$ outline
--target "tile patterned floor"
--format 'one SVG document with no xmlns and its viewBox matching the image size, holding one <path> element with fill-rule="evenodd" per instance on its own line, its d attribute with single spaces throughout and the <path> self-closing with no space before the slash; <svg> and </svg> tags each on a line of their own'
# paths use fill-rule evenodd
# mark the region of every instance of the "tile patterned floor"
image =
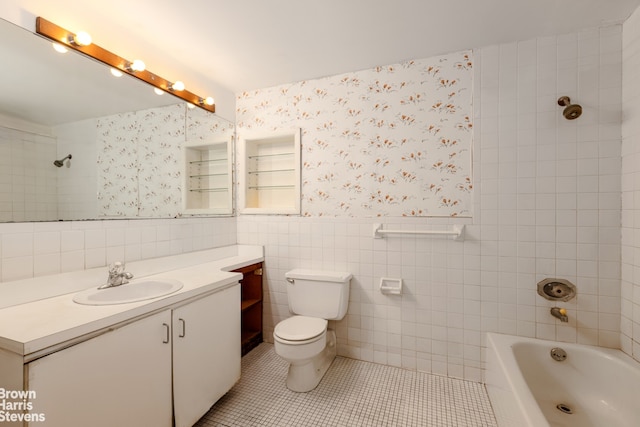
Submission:
<svg viewBox="0 0 640 427">
<path fill-rule="evenodd" d="M 275 426 L 279 427 L 364 426 L 495 427 L 496 423 L 486 392 L 482 384 L 453 379 L 340 357 L 336 358 L 320 384 L 315 390 L 307 393 L 293 393 L 285 387 L 287 364 L 275 354 L 272 344 L 263 343 L 242 359 L 242 379 L 193 427 L 236 427 Z"/>
</svg>

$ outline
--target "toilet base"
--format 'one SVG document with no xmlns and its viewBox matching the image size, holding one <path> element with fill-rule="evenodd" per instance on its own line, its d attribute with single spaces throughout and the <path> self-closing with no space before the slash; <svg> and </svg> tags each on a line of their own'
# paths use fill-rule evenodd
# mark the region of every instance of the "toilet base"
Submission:
<svg viewBox="0 0 640 427">
<path fill-rule="evenodd" d="M 337 354 L 336 345 L 336 336 L 334 331 L 330 329 L 326 331 L 326 345 L 322 352 L 311 359 L 301 362 L 290 363 L 286 384 L 287 388 L 295 392 L 307 392 L 316 388 L 327 371 Z"/>
</svg>

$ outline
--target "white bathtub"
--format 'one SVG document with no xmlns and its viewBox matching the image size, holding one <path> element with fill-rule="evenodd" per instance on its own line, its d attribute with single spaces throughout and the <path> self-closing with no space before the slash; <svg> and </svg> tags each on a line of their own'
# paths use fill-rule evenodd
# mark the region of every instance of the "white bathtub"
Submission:
<svg viewBox="0 0 640 427">
<path fill-rule="evenodd" d="M 640 365 L 621 351 L 583 345 L 556 342 L 489 333 L 487 337 L 487 361 L 485 383 L 498 423 L 499 427 L 573 427 L 640 427 Z M 565 361 L 555 361 L 550 354 L 551 348 L 560 347 L 568 354 Z M 573 411 L 569 415 L 560 409 Z"/>
</svg>

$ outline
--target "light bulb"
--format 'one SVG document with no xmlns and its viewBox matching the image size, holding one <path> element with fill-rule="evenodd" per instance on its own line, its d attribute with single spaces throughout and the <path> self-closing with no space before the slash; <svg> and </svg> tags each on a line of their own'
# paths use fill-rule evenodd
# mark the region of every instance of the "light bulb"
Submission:
<svg viewBox="0 0 640 427">
<path fill-rule="evenodd" d="M 180 81 L 176 81 L 171 85 L 171 89 L 177 91 L 181 91 L 185 89 L 185 87 L 184 83 Z"/>
<path fill-rule="evenodd" d="M 158 95 L 163 95 L 164 93 L 164 91 L 162 89 L 158 88 L 154 88 L 154 92 Z"/>
<path fill-rule="evenodd" d="M 70 42 L 77 45 L 82 46 L 87 46 L 91 44 L 92 42 L 92 38 L 87 32 L 81 31 L 74 35 L 76 36 L 71 36 L 70 38 Z"/>
<path fill-rule="evenodd" d="M 55 43 L 55 41 L 52 45 L 54 49 L 55 50 L 60 53 L 67 53 L 68 51 L 68 49 L 66 47 L 59 43 Z"/>
<path fill-rule="evenodd" d="M 129 72 L 141 72 L 145 70 L 146 66 L 144 62 L 141 60 L 137 59 L 132 62 L 127 64 L 125 67 Z"/>
<path fill-rule="evenodd" d="M 121 77 L 123 74 L 121 71 L 115 68 L 111 68 L 110 71 L 113 76 L 117 77 Z"/>
<path fill-rule="evenodd" d="M 203 106 L 207 105 L 208 106 L 213 106 L 215 101 L 214 100 L 212 97 L 208 97 L 206 98 L 199 98 L 198 103 L 199 105 Z"/>
</svg>

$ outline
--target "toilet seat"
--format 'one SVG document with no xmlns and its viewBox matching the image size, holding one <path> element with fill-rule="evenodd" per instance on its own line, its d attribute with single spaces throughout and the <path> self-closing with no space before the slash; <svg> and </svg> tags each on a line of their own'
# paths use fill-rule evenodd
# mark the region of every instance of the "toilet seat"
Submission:
<svg viewBox="0 0 640 427">
<path fill-rule="evenodd" d="M 326 332 L 328 323 L 326 319 L 304 316 L 293 316 L 278 323 L 274 330 L 274 338 L 282 342 L 283 341 L 293 344 L 303 344 L 318 338 Z"/>
</svg>

